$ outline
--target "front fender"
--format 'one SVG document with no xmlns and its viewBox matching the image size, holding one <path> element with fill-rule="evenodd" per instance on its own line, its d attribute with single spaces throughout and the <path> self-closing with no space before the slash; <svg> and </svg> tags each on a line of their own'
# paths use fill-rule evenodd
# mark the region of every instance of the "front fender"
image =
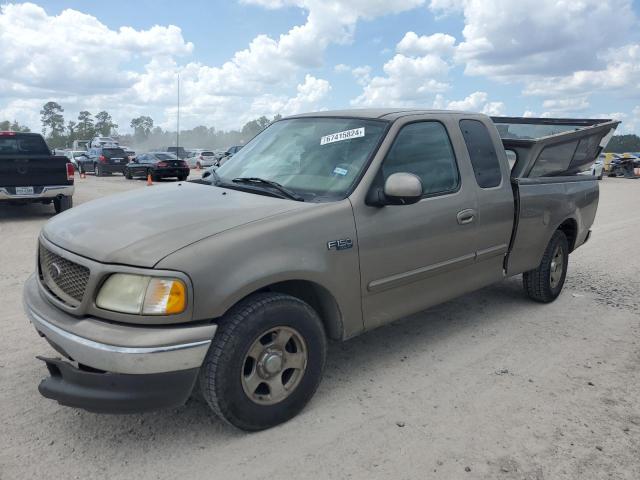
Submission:
<svg viewBox="0 0 640 480">
<path fill-rule="evenodd" d="M 175 252 L 161 261 L 155 268 L 168 268 L 183 271 L 191 277 L 194 288 L 194 321 L 218 318 L 223 316 L 230 308 L 247 295 L 277 283 L 292 281 L 305 281 L 319 285 L 332 295 L 342 316 L 343 334 L 347 338 L 363 330 L 360 290 L 360 280 L 356 230 L 350 201 L 321 204 L 310 204 L 298 210 L 241 226 L 202 240 Z M 352 248 L 329 250 L 327 245 L 329 241 L 349 238 L 352 242 Z"/>
</svg>

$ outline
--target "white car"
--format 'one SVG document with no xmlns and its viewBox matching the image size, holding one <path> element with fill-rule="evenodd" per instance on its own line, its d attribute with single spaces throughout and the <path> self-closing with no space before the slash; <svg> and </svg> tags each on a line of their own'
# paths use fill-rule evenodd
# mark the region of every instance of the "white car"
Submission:
<svg viewBox="0 0 640 480">
<path fill-rule="evenodd" d="M 591 166 L 591 175 L 595 176 L 598 180 L 602 180 L 603 176 L 604 166 L 604 160 L 600 158 L 598 158 L 595 163 Z"/>
<path fill-rule="evenodd" d="M 91 141 L 90 147 L 95 148 L 103 147 L 110 148 L 119 147 L 119 143 L 111 137 L 105 137 L 95 136 Z"/>
<path fill-rule="evenodd" d="M 191 168 L 205 168 L 213 166 L 217 164 L 218 158 L 212 150 L 197 149 L 190 152 L 187 158 L 187 162 Z"/>
<path fill-rule="evenodd" d="M 76 159 L 79 157 L 88 155 L 86 150 L 69 150 L 64 152 L 65 156 L 67 156 L 67 157 L 74 166 L 74 168 L 77 172 L 78 168 L 78 164 Z"/>
</svg>

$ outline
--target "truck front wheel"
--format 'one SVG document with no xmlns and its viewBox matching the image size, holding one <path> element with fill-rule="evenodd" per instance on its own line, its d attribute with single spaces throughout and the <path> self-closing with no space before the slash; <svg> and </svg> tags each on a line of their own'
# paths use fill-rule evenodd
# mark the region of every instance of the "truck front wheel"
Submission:
<svg viewBox="0 0 640 480">
<path fill-rule="evenodd" d="M 536 269 L 523 273 L 523 284 L 525 291 L 530 298 L 541 303 L 547 303 L 551 302 L 557 298 L 562 290 L 565 281 L 568 264 L 569 247 L 567 237 L 561 230 L 555 232 L 545 250 L 541 263 Z"/>
<path fill-rule="evenodd" d="M 306 303 L 292 296 L 276 293 L 259 293 L 248 297 L 230 310 L 222 319 L 199 374 L 199 385 L 205 400 L 218 416 L 235 427 L 249 431 L 263 430 L 287 421 L 296 415 L 312 397 L 321 381 L 326 355 L 326 339 L 323 326 L 316 312 Z"/>
</svg>

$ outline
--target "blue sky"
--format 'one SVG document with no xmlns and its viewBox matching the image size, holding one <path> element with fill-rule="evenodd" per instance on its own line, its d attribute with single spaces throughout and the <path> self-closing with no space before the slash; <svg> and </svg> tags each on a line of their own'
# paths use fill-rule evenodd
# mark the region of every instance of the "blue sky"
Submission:
<svg viewBox="0 0 640 480">
<path fill-rule="evenodd" d="M 39 130 L 39 110 L 44 101 L 55 100 L 64 105 L 66 118 L 71 120 L 81 109 L 110 111 L 125 132 L 132 116 L 150 114 L 157 124 L 169 129 L 175 122 L 175 81 L 177 72 L 181 73 L 183 105 L 181 119 L 184 126 L 207 125 L 222 129 L 234 128 L 259 115 L 290 114 L 308 110 L 376 106 L 455 108 L 510 115 L 587 117 L 605 115 L 623 119 L 623 131 L 640 131 L 640 31 L 637 27 L 638 3 L 630 0 L 584 0 L 570 3 L 547 0 L 395 0 L 328 0 L 154 1 L 148 0 L 99 2 L 51 0 L 32 3 L 3 3 L 0 23 L 0 81 L 0 119 L 17 119 Z"/>
</svg>

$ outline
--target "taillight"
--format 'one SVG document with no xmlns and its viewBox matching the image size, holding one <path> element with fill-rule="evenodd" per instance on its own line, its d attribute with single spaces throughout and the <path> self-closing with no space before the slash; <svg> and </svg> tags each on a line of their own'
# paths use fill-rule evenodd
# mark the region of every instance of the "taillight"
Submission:
<svg viewBox="0 0 640 480">
<path fill-rule="evenodd" d="M 0 136 L 15 136 L 16 134 L 16 132 L 10 131 L 0 131 Z"/>
<path fill-rule="evenodd" d="M 100 155 L 99 157 L 99 161 L 102 163 L 106 163 L 107 161 L 106 157 L 104 155 Z"/>
<path fill-rule="evenodd" d="M 166 167 L 169 165 L 165 162 L 160 162 L 156 165 L 159 167 Z"/>
<path fill-rule="evenodd" d="M 67 179 L 71 181 L 72 180 L 74 180 L 74 167 L 72 163 L 66 163 Z"/>
</svg>

